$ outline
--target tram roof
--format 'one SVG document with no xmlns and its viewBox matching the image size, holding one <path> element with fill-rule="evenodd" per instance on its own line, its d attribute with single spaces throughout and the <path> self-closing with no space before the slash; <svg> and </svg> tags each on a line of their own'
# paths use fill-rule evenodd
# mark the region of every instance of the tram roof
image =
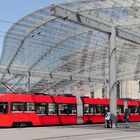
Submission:
<svg viewBox="0 0 140 140">
<path fill-rule="evenodd" d="M 52 93 L 56 92 L 58 93 L 69 89 L 73 90 L 80 88 L 84 85 L 88 86 L 90 89 L 94 88 L 94 89 L 98 88 L 108 81 L 109 77 L 109 46 L 110 30 L 113 25 L 117 29 L 116 46 L 116 62 L 117 80 L 133 79 L 138 80 L 140 73 L 140 47 L 140 0 L 67 0 L 67 2 L 59 5 L 53 5 L 49 7 L 42 8 L 27 15 L 15 23 L 7 32 L 4 39 L 2 53 L 0 61 L 0 76 L 1 82 L 9 86 L 17 92 L 28 92 L 26 91 L 35 92 L 45 92 Z M 85 19 L 85 23 L 81 25 L 82 19 Z M 98 24 L 93 26 L 92 27 L 92 22 Z M 52 14 L 52 8 L 56 13 Z"/>
</svg>

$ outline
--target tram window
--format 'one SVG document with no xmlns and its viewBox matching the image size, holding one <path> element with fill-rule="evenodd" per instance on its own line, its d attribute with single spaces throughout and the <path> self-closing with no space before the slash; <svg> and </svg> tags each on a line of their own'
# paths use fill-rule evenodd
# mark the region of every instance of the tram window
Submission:
<svg viewBox="0 0 140 140">
<path fill-rule="evenodd" d="M 25 103 L 25 111 L 30 111 L 28 112 L 32 111 L 35 111 L 35 103 Z"/>
<path fill-rule="evenodd" d="M 124 113 L 124 106 L 119 106 L 121 105 L 117 106 L 117 113 L 119 114 Z"/>
<path fill-rule="evenodd" d="M 47 104 L 45 103 L 36 103 L 36 113 L 39 114 L 46 115 L 47 113 Z"/>
<path fill-rule="evenodd" d="M 134 112 L 135 114 L 139 114 L 139 110 L 140 112 L 139 107 L 140 106 L 135 106 L 134 108 Z"/>
<path fill-rule="evenodd" d="M 89 104 L 85 104 L 84 107 L 84 114 L 86 114 L 91 115 L 92 113 L 92 115 L 95 114 L 94 105 Z"/>
<path fill-rule="evenodd" d="M 24 110 L 24 103 L 13 102 L 11 105 L 11 111 L 23 112 Z"/>
<path fill-rule="evenodd" d="M 58 107 L 57 104 L 55 104 L 49 103 L 48 106 L 48 115 L 57 115 L 58 113 L 57 114 L 58 110 L 57 112 Z"/>
<path fill-rule="evenodd" d="M 109 106 L 107 105 L 102 105 L 101 107 L 101 111 L 104 116 L 109 109 Z"/>
<path fill-rule="evenodd" d="M 140 114 L 140 106 L 137 106 L 136 108 L 137 114 Z"/>
<path fill-rule="evenodd" d="M 77 108 L 76 104 L 69 104 L 68 107 L 68 114 L 71 115 L 76 115 L 77 113 Z"/>
<path fill-rule="evenodd" d="M 94 110 L 95 114 L 101 114 L 102 113 L 101 109 L 101 105 L 94 105 Z"/>
<path fill-rule="evenodd" d="M 58 108 L 59 115 L 68 115 L 68 104 L 60 104 L 59 103 Z"/>
<path fill-rule="evenodd" d="M 130 113 L 134 114 L 135 112 L 135 107 L 133 106 L 129 106 L 128 108 Z"/>
<path fill-rule="evenodd" d="M 89 105 L 89 114 L 95 114 L 94 109 L 94 105 Z"/>
<path fill-rule="evenodd" d="M 137 109 L 138 114 L 140 114 L 140 106 L 138 106 Z"/>
<path fill-rule="evenodd" d="M 8 103 L 0 102 L 0 114 L 7 114 L 8 112 Z"/>
<path fill-rule="evenodd" d="M 84 104 L 84 114 L 89 114 L 89 104 Z"/>
</svg>

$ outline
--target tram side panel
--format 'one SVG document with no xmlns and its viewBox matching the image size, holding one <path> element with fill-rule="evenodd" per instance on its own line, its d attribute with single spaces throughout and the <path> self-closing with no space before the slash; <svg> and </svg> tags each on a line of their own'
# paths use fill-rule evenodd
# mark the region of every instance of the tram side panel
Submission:
<svg viewBox="0 0 140 140">
<path fill-rule="evenodd" d="M 109 109 L 109 99 L 101 99 L 97 98 L 99 99 L 91 98 L 82 98 L 83 104 L 83 122 L 84 124 L 93 123 L 103 123 L 105 122 L 104 117 L 105 119 L 105 110 L 108 109 Z M 124 101 L 122 100 L 118 100 L 117 103 L 117 116 L 116 118 L 118 122 L 124 122 Z"/>
<path fill-rule="evenodd" d="M 132 122 L 139 122 L 140 120 L 140 102 L 136 100 L 129 100 L 127 101 L 128 107 L 128 109 L 130 113 L 129 121 Z"/>
<path fill-rule="evenodd" d="M 40 125 L 56 125 L 77 124 L 101 123 L 104 123 L 104 112 L 105 108 L 109 108 L 109 99 L 105 99 L 85 98 L 68 97 L 50 96 L 40 96 L 13 94 L 6 94 L 4 95 L 0 95 L 0 128 L 1 126 L 8 127 L 6 126 L 12 127 L 10 126 L 29 125 L 37 126 Z M 130 121 L 140 121 L 140 103 L 139 101 L 131 100 L 118 100 L 117 103 L 117 121 L 120 122 L 124 122 L 124 111 L 127 107 L 130 111 Z"/>
<path fill-rule="evenodd" d="M 83 106 L 83 122 L 84 124 L 99 123 L 104 123 L 104 110 L 106 106 L 108 108 L 109 107 L 108 102 L 107 100 L 98 99 L 90 98 L 82 98 Z"/>
<path fill-rule="evenodd" d="M 117 118 L 116 116 L 117 122 L 122 122 L 120 123 L 124 122 L 124 100 L 117 100 Z"/>
<path fill-rule="evenodd" d="M 5 112 L 1 112 L 0 117 L 0 126 L 4 126 L 5 127 L 14 125 L 17 126 L 22 124 L 23 125 L 30 125 L 32 124 L 33 126 L 42 125 L 56 125 L 73 124 L 77 124 L 77 118 L 76 111 L 77 113 L 76 105 L 77 107 L 76 98 L 74 97 L 52 97 L 42 96 L 22 95 L 11 95 L 5 94 L 7 95 L 1 95 L 0 97 L 1 107 L 4 111 L 5 108 Z"/>
</svg>

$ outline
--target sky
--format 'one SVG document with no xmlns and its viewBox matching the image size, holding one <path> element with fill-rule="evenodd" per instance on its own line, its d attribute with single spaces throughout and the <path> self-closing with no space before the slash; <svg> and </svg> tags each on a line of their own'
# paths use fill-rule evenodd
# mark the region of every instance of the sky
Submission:
<svg viewBox="0 0 140 140">
<path fill-rule="evenodd" d="M 3 43 L 3 41 L 5 34 L 8 30 L 13 24 L 14 23 L 16 22 L 26 15 L 27 15 L 32 12 L 41 8 L 46 7 L 52 4 L 55 4 L 64 2 L 64 0 L 1 0 L 0 3 L 0 54 L 2 49 Z M 8 23 L 8 22 L 12 22 L 13 23 Z"/>
</svg>

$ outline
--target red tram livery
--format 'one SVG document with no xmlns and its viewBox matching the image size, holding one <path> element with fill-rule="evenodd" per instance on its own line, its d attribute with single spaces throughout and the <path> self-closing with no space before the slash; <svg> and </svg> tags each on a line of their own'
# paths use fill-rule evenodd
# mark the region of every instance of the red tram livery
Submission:
<svg viewBox="0 0 140 140">
<path fill-rule="evenodd" d="M 1 94 L 0 97 L 0 127 L 12 127 L 33 126 L 54 125 L 78 124 L 82 124 L 93 123 L 104 123 L 104 111 L 107 106 L 108 109 L 109 105 L 109 99 L 98 99 L 81 97 L 81 101 L 82 105 L 79 105 L 77 98 L 73 96 L 69 97 L 63 96 L 56 96 L 40 95 L 36 95 L 14 94 Z M 140 121 L 140 102 L 135 100 L 118 100 L 117 103 L 117 121 L 120 122 L 124 122 L 124 108 L 129 108 L 131 114 L 130 117 L 130 121 Z M 81 119 L 80 121 L 78 120 Z"/>
<path fill-rule="evenodd" d="M 76 98 L 74 97 L 69 97 L 49 96 L 31 95 L 17 94 L 3 94 L 5 95 L 0 95 L 0 126 L 9 127 L 14 126 L 12 127 L 30 126 L 49 125 L 56 125 L 63 124 L 61 125 L 68 124 L 77 124 L 76 107 Z"/>
</svg>

